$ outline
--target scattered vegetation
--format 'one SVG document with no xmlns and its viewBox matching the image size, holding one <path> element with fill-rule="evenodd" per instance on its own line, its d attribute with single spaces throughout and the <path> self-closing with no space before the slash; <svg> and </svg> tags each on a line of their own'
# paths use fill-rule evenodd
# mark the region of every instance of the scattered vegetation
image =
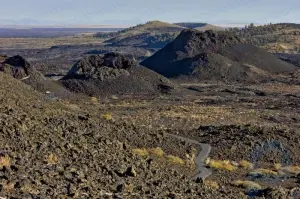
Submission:
<svg viewBox="0 0 300 199">
<path fill-rule="evenodd" d="M 243 188 L 248 189 L 255 189 L 259 190 L 262 189 L 262 186 L 255 182 L 251 181 L 244 181 L 238 180 L 234 182 L 233 185 Z"/>
<path fill-rule="evenodd" d="M 282 166 L 281 171 L 286 172 L 297 175 L 300 174 L 300 166 L 285 166 L 287 167 L 283 167 Z"/>
<path fill-rule="evenodd" d="M 99 100 L 95 97 L 91 97 L 91 100 L 93 103 L 97 103 L 98 101 Z"/>
<path fill-rule="evenodd" d="M 196 164 L 195 165 L 195 161 L 197 154 L 197 148 L 196 150 L 193 146 L 190 153 L 191 154 L 186 154 L 186 165 L 191 168 L 194 168 Z"/>
<path fill-rule="evenodd" d="M 31 186 L 28 184 L 27 184 L 23 186 L 22 185 L 21 189 L 23 192 L 35 195 L 38 195 L 40 193 L 37 189 L 32 186 Z"/>
<path fill-rule="evenodd" d="M 239 162 L 239 166 L 243 167 L 241 168 L 249 169 L 253 169 L 254 166 L 253 163 L 250 162 L 245 160 L 243 160 Z"/>
<path fill-rule="evenodd" d="M 9 156 L 7 155 L 0 157 L 0 169 L 3 169 L 3 167 L 8 167 L 6 168 L 10 167 L 11 163 L 11 160 Z"/>
<path fill-rule="evenodd" d="M 254 45 L 262 47 L 272 52 L 280 53 L 283 52 L 291 52 L 300 53 L 300 30 L 293 24 L 286 24 L 282 23 L 280 24 L 269 24 L 261 26 L 254 26 L 254 24 L 251 24 L 242 29 L 234 28 L 227 30 L 232 32 L 245 40 L 245 42 L 250 43 Z"/>
<path fill-rule="evenodd" d="M 206 180 L 208 181 L 204 181 L 204 185 L 210 188 L 215 189 L 219 189 L 219 185 L 216 181 L 212 181 Z"/>
<path fill-rule="evenodd" d="M 186 161 L 179 157 L 178 156 L 170 155 L 165 154 L 165 153 L 161 148 L 157 147 L 158 148 L 153 148 L 149 149 L 141 148 L 134 149 L 132 150 L 133 154 L 143 157 L 150 157 L 148 156 L 152 155 L 156 157 L 165 159 L 168 162 L 173 164 L 182 165 L 186 165 Z"/>
<path fill-rule="evenodd" d="M 125 192 L 128 193 L 133 193 L 135 188 L 136 187 L 132 184 L 126 184 L 125 187 Z"/>
<path fill-rule="evenodd" d="M 5 191 L 5 192 L 10 193 L 14 190 L 15 183 L 11 182 L 10 182 L 6 184 L 3 184 L 2 186 Z"/>
<path fill-rule="evenodd" d="M 219 169 L 223 169 L 229 171 L 233 171 L 238 169 L 238 167 L 233 165 L 229 160 L 210 160 L 206 162 L 207 164 L 210 168 Z"/>
<path fill-rule="evenodd" d="M 274 170 L 259 168 L 261 169 L 257 169 L 249 173 L 249 175 L 254 176 L 277 176 L 278 174 L 278 172 L 272 171 Z"/>
<path fill-rule="evenodd" d="M 109 113 L 107 113 L 103 115 L 103 118 L 106 120 L 112 120 L 112 115 Z"/>
<path fill-rule="evenodd" d="M 143 148 L 136 148 L 138 149 L 134 149 L 132 150 L 133 154 L 135 154 L 142 157 L 148 157 L 149 155 L 149 153 L 147 149 Z"/>
<path fill-rule="evenodd" d="M 116 100 L 120 99 L 115 95 L 113 95 L 112 94 L 111 99 Z"/>
<path fill-rule="evenodd" d="M 50 153 L 46 160 L 47 164 L 52 165 L 56 164 L 58 161 L 58 160 L 57 156 L 52 153 Z"/>
<path fill-rule="evenodd" d="M 165 154 L 163 150 L 159 147 L 155 148 L 153 148 L 149 150 L 149 153 L 159 157 L 163 157 Z"/>
<path fill-rule="evenodd" d="M 282 168 L 282 165 L 279 163 L 275 163 L 277 164 L 274 164 L 274 168 L 277 172 L 278 171 Z"/>
<path fill-rule="evenodd" d="M 167 161 L 173 164 L 184 165 L 185 165 L 185 161 L 181 158 L 176 156 L 171 155 L 167 155 L 166 157 Z"/>
</svg>

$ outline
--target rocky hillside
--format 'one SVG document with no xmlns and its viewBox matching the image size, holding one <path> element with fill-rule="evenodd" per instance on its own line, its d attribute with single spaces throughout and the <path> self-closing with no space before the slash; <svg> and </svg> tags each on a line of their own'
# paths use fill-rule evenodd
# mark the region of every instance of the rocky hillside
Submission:
<svg viewBox="0 0 300 199">
<path fill-rule="evenodd" d="M 189 29 L 181 32 L 181 34 L 172 42 L 149 58 L 142 62 L 141 64 L 167 77 L 173 77 L 186 76 L 200 80 L 213 80 L 236 81 L 257 81 L 263 78 L 267 75 L 285 72 L 293 72 L 295 67 L 278 59 L 264 50 L 249 44 L 243 44 L 240 38 L 233 34 L 223 31 L 219 32 L 215 31 L 210 31 L 202 32 L 195 30 Z"/>
<path fill-rule="evenodd" d="M 123 39 L 123 38 L 141 34 L 144 33 L 157 33 L 155 34 L 167 33 L 172 32 L 172 33 L 180 31 L 184 29 L 185 28 L 177 25 L 159 21 L 149 21 L 149 22 L 128 28 L 113 34 L 113 39 L 112 39 L 106 42 L 114 42 Z"/>
<path fill-rule="evenodd" d="M 142 66 L 138 66 L 135 60 L 127 58 L 123 55 L 116 53 L 108 53 L 104 55 L 93 55 L 80 60 L 71 68 L 69 72 L 61 81 L 69 90 L 76 92 L 84 93 L 91 96 L 123 94 L 136 93 L 153 93 L 167 92 L 172 90 L 173 86 L 171 82 L 162 76 Z"/>
<path fill-rule="evenodd" d="M 15 78 L 20 80 L 29 85 L 36 90 L 44 93 L 46 92 L 52 95 L 50 96 L 54 98 L 60 97 L 58 98 L 67 98 L 71 96 L 71 93 L 65 89 L 57 82 L 52 81 L 44 77 L 44 75 L 37 71 L 35 67 L 31 64 L 23 57 L 18 55 L 10 57 L 3 55 L 1 56 L 0 57 L 0 72 L 3 72 Z"/>
<path fill-rule="evenodd" d="M 145 140 L 152 140 L 152 146 L 159 146 L 158 139 L 155 139 L 156 134 L 130 126 L 121 123 L 119 124 L 99 118 L 99 113 L 95 107 L 93 112 L 88 113 L 84 107 L 75 109 L 65 103 L 53 102 L 23 83 L 5 74 L 0 72 L 0 97 L 1 101 L 0 112 L 0 146 L 1 150 L 0 157 L 0 197 L 5 198 L 110 198 L 149 198 L 154 197 L 161 198 L 174 196 L 179 193 L 191 197 L 196 197 L 196 191 L 185 193 L 186 189 L 201 191 L 204 198 L 209 198 L 219 193 L 189 180 L 191 179 L 183 174 L 187 173 L 188 169 L 173 166 L 163 161 L 149 161 L 132 153 L 133 149 L 143 145 Z M 161 141 L 172 143 L 157 134 L 161 137 Z"/>
<path fill-rule="evenodd" d="M 138 47 L 162 48 L 163 47 L 174 39 L 184 27 L 179 26 L 177 25 L 159 21 L 149 21 L 149 22 L 125 29 L 116 33 L 101 34 L 97 34 L 94 36 L 107 39 L 106 43 L 110 44 L 110 46 L 124 46 L 128 45 Z"/>
<path fill-rule="evenodd" d="M 13 57 L 9 57 L 5 55 L 1 55 L 3 56 L 0 56 L 0 71 L 1 71 L 8 74 L 17 79 L 19 79 L 23 80 L 28 79 L 34 72 L 35 74 L 35 69 L 32 67 L 30 65 L 24 58 L 18 55 Z"/>
<path fill-rule="evenodd" d="M 283 24 L 271 24 L 260 26 L 249 25 L 242 29 L 230 29 L 229 31 L 235 34 L 244 39 L 245 42 L 258 46 L 267 50 L 273 53 L 300 53 L 300 34 L 299 25 L 295 24 L 281 23 Z"/>
<path fill-rule="evenodd" d="M 131 46 L 135 47 L 152 48 L 158 49 L 162 48 L 172 41 L 178 36 L 179 32 L 170 33 L 166 32 L 167 33 L 144 33 L 126 37 L 119 40 L 115 41 L 115 38 L 109 41 L 109 42 L 113 42 L 108 46 L 120 47 L 121 46 Z"/>
</svg>

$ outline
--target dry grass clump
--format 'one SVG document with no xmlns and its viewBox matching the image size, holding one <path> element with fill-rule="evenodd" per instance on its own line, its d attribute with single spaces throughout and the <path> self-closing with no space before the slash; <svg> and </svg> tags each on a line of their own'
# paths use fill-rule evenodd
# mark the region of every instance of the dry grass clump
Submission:
<svg viewBox="0 0 300 199">
<path fill-rule="evenodd" d="M 127 185 L 126 183 L 124 192 L 129 193 L 133 193 L 134 192 L 134 188 L 135 188 L 133 184 L 129 184 Z"/>
<path fill-rule="evenodd" d="M 34 187 L 27 184 L 21 187 L 21 191 L 26 192 L 24 193 L 29 193 L 35 195 L 37 195 L 41 193 L 35 188 Z"/>
<path fill-rule="evenodd" d="M 275 163 L 277 164 L 274 164 L 274 168 L 277 172 L 278 171 L 282 168 L 282 165 L 279 163 Z"/>
<path fill-rule="evenodd" d="M 15 183 L 6 183 L 8 184 L 3 184 L 2 186 L 5 192 L 10 193 L 14 190 Z"/>
<path fill-rule="evenodd" d="M 218 169 L 223 169 L 229 171 L 233 171 L 237 169 L 237 167 L 232 164 L 229 160 L 208 160 L 206 161 L 207 165 L 211 168 Z"/>
<path fill-rule="evenodd" d="M 185 162 L 182 158 L 175 156 L 171 155 L 167 155 L 166 158 L 168 162 L 175 164 L 184 165 L 185 163 Z"/>
<path fill-rule="evenodd" d="M 116 100 L 120 99 L 115 95 L 113 95 L 112 94 L 111 99 Z"/>
<path fill-rule="evenodd" d="M 91 97 L 91 100 L 93 103 L 97 103 L 98 101 L 99 100 L 95 97 Z"/>
<path fill-rule="evenodd" d="M 243 160 L 239 162 L 239 164 L 242 168 L 247 169 L 253 169 L 254 166 L 253 163 L 250 162 L 245 160 Z"/>
<path fill-rule="evenodd" d="M 235 185 L 235 186 L 247 189 L 262 189 L 262 186 L 257 183 L 256 183 L 252 181 L 244 181 L 238 180 L 234 182 L 233 181 L 233 185 Z"/>
<path fill-rule="evenodd" d="M 50 153 L 46 160 L 47 164 L 52 165 L 56 164 L 58 161 L 58 160 L 57 156 L 52 153 Z"/>
<path fill-rule="evenodd" d="M 186 161 L 181 158 L 177 156 L 171 155 L 166 155 L 164 151 L 159 147 L 155 148 L 148 149 L 144 148 L 137 148 L 132 150 L 132 153 L 139 156 L 144 157 L 149 157 L 151 155 L 162 159 L 165 160 L 170 163 L 180 165 L 186 165 Z"/>
<path fill-rule="evenodd" d="M 3 169 L 3 167 L 10 167 L 11 163 L 11 160 L 9 156 L 7 155 L 0 157 L 0 169 Z"/>
<path fill-rule="evenodd" d="M 195 161 L 197 154 L 197 149 L 196 149 L 193 147 L 190 154 L 186 154 L 186 165 L 191 168 L 195 168 Z"/>
<path fill-rule="evenodd" d="M 138 149 L 134 149 L 132 150 L 133 154 L 135 154 L 142 157 L 148 157 L 149 155 L 149 153 L 147 149 L 143 148 L 136 148 Z"/>
<path fill-rule="evenodd" d="M 106 120 L 112 120 L 112 115 L 109 113 L 107 113 L 103 115 L 103 118 Z"/>
<path fill-rule="evenodd" d="M 254 176 L 277 176 L 278 174 L 278 172 L 272 171 L 274 170 L 259 168 L 261 169 L 257 169 L 249 173 L 249 175 Z"/>
<path fill-rule="evenodd" d="M 284 172 L 285 172 L 297 175 L 300 174 L 300 166 L 285 166 L 287 167 L 282 167 L 280 170 Z"/>
<path fill-rule="evenodd" d="M 204 181 L 204 185 L 210 188 L 215 189 L 219 189 L 219 184 L 215 181 Z"/>
<path fill-rule="evenodd" d="M 165 154 L 163 150 L 159 147 L 155 148 L 153 148 L 149 150 L 149 153 L 156 156 L 161 157 L 163 157 Z"/>
</svg>

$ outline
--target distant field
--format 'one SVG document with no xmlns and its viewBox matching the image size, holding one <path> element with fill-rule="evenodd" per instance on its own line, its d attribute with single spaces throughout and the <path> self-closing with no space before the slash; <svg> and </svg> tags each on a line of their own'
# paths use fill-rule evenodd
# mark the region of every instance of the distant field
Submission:
<svg viewBox="0 0 300 199">
<path fill-rule="evenodd" d="M 115 32 L 123 29 L 121 28 L 19 28 L 21 29 L 15 28 L 0 28 L 0 37 L 5 38 L 19 37 L 26 38 L 45 38 L 58 37 L 73 36 L 87 33 L 108 32 Z"/>
<path fill-rule="evenodd" d="M 97 38 L 90 36 L 84 35 L 86 36 L 69 36 L 65 37 L 47 38 L 0 38 L 0 49 L 32 49 L 49 48 L 53 46 L 62 45 L 66 45 L 87 44 L 99 44 L 103 42 L 103 39 Z"/>
</svg>

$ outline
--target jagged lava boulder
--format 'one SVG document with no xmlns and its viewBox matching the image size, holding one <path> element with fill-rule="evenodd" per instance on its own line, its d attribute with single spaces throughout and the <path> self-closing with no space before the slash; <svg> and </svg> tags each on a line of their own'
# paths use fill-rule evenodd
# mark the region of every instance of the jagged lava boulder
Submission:
<svg viewBox="0 0 300 199">
<path fill-rule="evenodd" d="M 136 62 L 132 59 L 132 60 L 127 59 L 122 55 L 115 53 L 108 53 L 103 56 L 101 55 L 94 55 L 87 57 L 84 58 L 78 61 L 70 70 L 65 78 L 71 78 L 98 79 L 102 81 L 112 79 L 114 79 L 123 75 L 128 77 L 129 73 L 126 69 L 130 69 L 131 67 L 136 66 Z"/>
<path fill-rule="evenodd" d="M 4 72 L 11 75 L 12 76 L 17 79 L 25 79 L 29 77 L 30 75 L 34 70 L 28 62 L 21 56 L 17 55 L 12 57 L 8 57 L 5 55 L 0 55 L 0 71 Z"/>
<path fill-rule="evenodd" d="M 62 86 L 59 82 L 55 82 L 48 79 L 42 74 L 36 70 L 36 68 L 32 65 L 23 57 L 19 55 L 13 56 L 14 57 L 9 57 L 5 55 L 0 55 L 0 72 L 3 72 L 29 85 L 34 89 L 43 93 L 48 92 L 46 93 L 51 93 L 52 98 L 67 98 L 71 96 L 71 93 Z"/>
</svg>

